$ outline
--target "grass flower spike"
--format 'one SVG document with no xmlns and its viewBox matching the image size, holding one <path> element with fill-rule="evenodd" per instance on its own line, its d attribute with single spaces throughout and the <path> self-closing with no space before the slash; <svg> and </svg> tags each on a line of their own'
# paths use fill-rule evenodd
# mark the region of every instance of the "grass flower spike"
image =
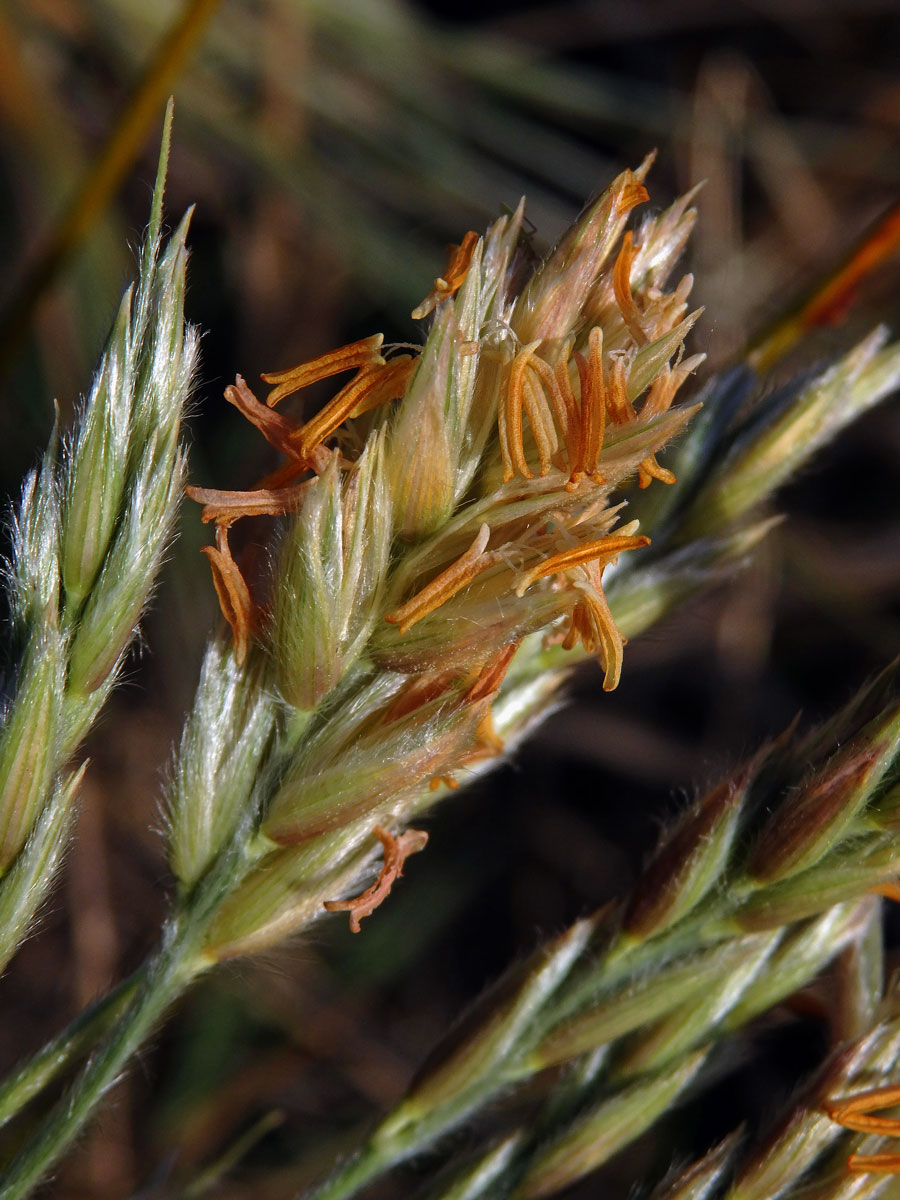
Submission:
<svg viewBox="0 0 900 1200">
<path fill-rule="evenodd" d="M 139 282 L 122 299 L 90 393 L 72 432 L 61 438 L 55 430 L 41 467 L 27 476 L 13 520 L 12 557 L 6 577 L 18 661 L 7 687 L 0 746 L 0 965 L 5 965 L 27 931 L 64 852 L 84 767 L 69 762 L 116 682 L 172 535 L 184 479 L 185 459 L 180 442 L 181 424 L 196 356 L 196 338 L 183 322 L 187 218 L 163 251 L 159 235 L 171 113 L 167 122 Z"/>
<path fill-rule="evenodd" d="M 634 521 L 622 520 L 627 484 L 672 480 L 654 456 L 684 426 L 694 409 L 671 407 L 679 388 L 701 359 L 684 357 L 683 339 L 698 314 L 686 312 L 689 278 L 667 293 L 665 285 L 694 219 L 684 200 L 644 224 L 637 240 L 618 245 L 629 213 L 643 199 L 647 163 L 636 173 L 627 171 L 589 208 L 530 280 L 522 275 L 523 207 L 497 221 L 483 238 L 467 234 L 423 307 L 432 324 L 420 352 L 396 352 L 376 334 L 289 369 L 264 375 L 272 389 L 264 404 L 240 377 L 225 395 L 286 460 L 249 492 L 188 488 L 217 530 L 217 546 L 206 549 L 238 662 L 262 654 L 289 716 L 289 736 L 279 738 L 260 811 L 257 845 L 262 852 L 213 921 L 207 944 L 212 959 L 259 949 L 339 903 L 382 838 L 394 838 L 447 787 L 496 758 L 547 703 L 561 676 L 540 670 L 510 707 L 504 678 L 552 645 L 597 656 L 609 690 L 620 680 L 624 642 L 604 595 L 604 573 L 622 557 L 650 545 Z M 284 518 L 270 574 L 243 576 L 228 541 L 236 521 L 261 514 Z M 343 374 L 350 376 L 318 413 L 301 422 L 281 410 L 286 400 L 312 383 Z"/>
<path fill-rule="evenodd" d="M 475 675 L 511 645 L 539 630 L 568 647 L 580 643 L 604 665 L 606 688 L 614 688 L 621 672 L 622 640 L 603 595 L 602 572 L 622 554 L 650 544 L 633 523 L 621 524 L 621 488 L 629 479 L 675 481 L 654 456 L 682 428 L 692 409 L 670 409 L 678 389 L 702 357 L 684 358 L 683 340 L 698 313 L 686 314 L 689 276 L 668 294 L 665 283 L 694 217 L 684 203 L 644 225 L 638 248 L 630 234 L 614 254 L 629 212 L 648 197 L 643 182 L 649 161 L 637 173 L 625 172 L 590 208 L 524 288 L 518 283 L 522 209 L 498 221 L 483 239 L 468 233 L 417 316 L 434 313 L 430 334 L 418 355 L 390 355 L 377 335 L 290 370 L 263 376 L 274 388 L 263 406 L 240 379 L 227 395 L 289 461 L 255 491 L 241 494 L 194 490 L 207 518 L 226 528 L 243 514 L 300 512 L 286 536 L 272 593 L 272 634 L 284 698 L 302 709 L 314 709 L 359 655 L 408 677 Z M 313 382 L 350 369 L 356 373 L 318 415 L 298 425 L 271 407 Z M 242 648 L 250 622 L 234 612 L 248 607 L 229 597 L 222 605 Z M 220 597 L 224 569 L 214 563 Z M 244 591 L 232 572 L 233 592 Z"/>
<path fill-rule="evenodd" d="M 718 1042 L 802 987 L 841 953 L 864 953 L 877 961 L 859 974 L 880 979 L 880 940 L 870 943 L 880 901 L 870 893 L 900 871 L 900 838 L 885 829 L 880 804 L 895 789 L 900 757 L 900 695 L 896 665 L 853 700 L 832 724 L 801 737 L 792 728 L 695 801 L 666 835 L 625 901 L 582 919 L 527 960 L 484 999 L 433 1055 L 404 1098 L 365 1141 L 360 1153 L 310 1194 L 308 1200 L 346 1200 L 372 1179 L 540 1072 L 568 1067 L 569 1074 L 530 1127 L 512 1132 L 503 1191 L 471 1191 L 471 1197 L 551 1195 L 608 1160 L 702 1079 Z M 890 1074 L 895 1068 L 899 1031 L 895 993 L 891 1018 L 839 1059 L 803 1123 L 804 1143 L 786 1137 L 776 1170 L 771 1153 L 759 1161 L 765 1178 L 727 1193 L 731 1200 L 776 1200 L 775 1177 L 795 1178 L 784 1160 L 809 1162 L 841 1138 L 843 1127 L 871 1134 L 896 1135 L 897 1121 L 875 1114 L 900 1096 Z M 865 1153 L 850 1160 L 850 1170 L 862 1174 L 897 1169 L 900 1159 L 888 1146 L 882 1158 Z M 777 844 L 787 849 L 765 874 L 758 865 Z M 808 815 L 822 797 L 829 798 L 818 821 Z M 878 1012 L 853 1018 L 867 1032 Z M 806 814 L 807 833 L 800 839 L 797 813 Z M 878 1089 L 862 1087 L 877 1070 Z"/>
<path fill-rule="evenodd" d="M 648 161 L 614 180 L 538 267 L 523 227 L 524 205 L 450 248 L 449 262 L 412 317 L 427 322 L 421 346 L 390 346 L 378 333 L 264 377 L 263 398 L 239 375 L 224 397 L 276 450 L 282 461 L 251 489 L 187 488 L 216 537 L 205 550 L 226 625 L 208 644 L 194 703 L 165 790 L 169 863 L 176 886 L 158 948 L 134 975 L 0 1085 L 0 1122 L 83 1059 L 69 1091 L 0 1174 L 0 1197 L 18 1200 L 53 1166 L 173 1000 L 218 962 L 263 950 L 332 913 L 366 935 L 411 858 L 411 878 L 427 860 L 421 818 L 454 788 L 491 765 L 551 708 L 568 668 L 586 656 L 598 659 L 608 692 L 620 682 L 625 642 L 738 562 L 772 525 L 757 508 L 842 420 L 845 393 L 859 413 L 900 380 L 900 349 L 873 337 L 815 378 L 777 394 L 768 422 L 744 411 L 756 381 L 742 370 L 711 381 L 701 405 L 676 401 L 703 357 L 684 348 L 699 311 L 689 309 L 690 275 L 669 283 L 696 217 L 690 195 L 626 228 L 647 197 Z M 892 679 L 848 716 L 791 751 L 782 738 L 698 801 L 660 848 L 626 905 L 585 918 L 530 958 L 420 1079 L 359 1152 L 314 1194 L 341 1200 L 518 1082 L 572 1064 L 536 1130 L 520 1129 L 492 1148 L 448 1196 L 484 1197 L 502 1176 L 504 1195 L 545 1196 L 613 1153 L 702 1078 L 715 1039 L 791 994 L 871 927 L 872 888 L 890 886 L 898 870 L 896 752 L 900 722 Z M 155 270 L 172 283 L 123 307 L 113 345 L 125 344 L 135 321 L 155 350 L 136 370 L 112 354 L 99 378 L 96 410 L 72 443 L 63 480 L 50 463 L 27 485 L 19 519 L 14 599 L 33 633 L 26 649 L 28 710 L 47 738 L 68 746 L 105 695 L 140 605 L 133 564 L 156 563 L 181 479 L 176 417 L 147 401 L 120 413 L 104 403 L 133 374 L 153 400 L 162 361 L 186 387 L 193 344 L 181 327 L 182 229 Z M 0 797 L 13 794 L 0 835 L 12 879 L 31 880 L 54 858 L 76 782 L 23 728 L 14 704 L 0 751 Z M 316 413 L 299 414 L 304 389 L 331 380 L 334 393 Z M 269 546 L 246 546 L 247 516 L 272 520 Z M 72 711 L 49 702 L 64 675 L 78 703 Z M 36 811 L 29 794 L 51 788 L 55 806 Z M 99 496 L 87 485 L 81 455 L 105 483 Z M 141 452 L 125 448 L 123 428 L 139 431 Z M 0 910 L 20 919 L 1 882 Z"/>
</svg>

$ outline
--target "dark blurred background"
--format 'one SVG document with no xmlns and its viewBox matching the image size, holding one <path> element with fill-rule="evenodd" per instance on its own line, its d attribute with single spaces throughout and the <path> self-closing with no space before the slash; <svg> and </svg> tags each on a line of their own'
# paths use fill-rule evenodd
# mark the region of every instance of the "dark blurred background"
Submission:
<svg viewBox="0 0 900 1200">
<path fill-rule="evenodd" d="M 376 329 L 398 342 L 419 336 L 408 314 L 445 263 L 445 246 L 527 195 L 537 243 L 550 244 L 591 193 L 658 146 L 650 187 L 654 207 L 706 178 L 690 263 L 706 313 L 692 341 L 721 366 L 828 271 L 900 196 L 900 9 L 895 0 L 699 0 L 468 5 L 367 0 L 223 0 L 179 78 L 166 210 L 172 223 L 194 202 L 188 315 L 205 333 L 191 434 L 194 483 L 243 487 L 268 468 L 264 445 L 220 397 L 233 374 L 277 370 Z M 890 403 L 847 432 L 779 501 L 788 518 L 738 577 L 627 648 L 623 684 L 609 696 L 590 665 L 573 678 L 568 700 L 506 767 L 443 804 L 428 823 L 432 839 L 388 904 L 353 938 L 338 918 L 269 956 L 219 971 L 188 998 L 129 1075 L 54 1186 L 55 1197 L 200 1195 L 201 1172 L 268 1116 L 236 1166 L 208 1194 L 221 1197 L 286 1198 L 366 1120 L 392 1102 L 445 1028 L 512 959 L 627 887 L 663 823 L 694 790 L 801 711 L 812 721 L 900 651 L 900 412 Z M 41 927 L 0 982 L 0 1065 L 5 1069 L 139 961 L 155 941 L 168 885 L 158 811 L 160 780 L 191 694 L 215 603 L 198 548 L 209 536 L 189 510 L 131 672 L 94 737 L 76 844 Z M 27 270 L 101 146 L 156 45 L 181 12 L 181 0 L 2 0 L 0 17 L 0 339 L 13 326 Z M 140 161 L 69 263 L 43 292 L 26 340 L 17 339 L 0 378 L 0 480 L 11 495 L 51 430 L 54 397 L 66 420 L 85 391 L 148 214 L 161 111 Z M 825 1026 L 784 1010 L 742 1039 L 710 1103 L 695 1103 L 570 1196 L 628 1196 L 632 1180 L 662 1174 L 676 1154 L 698 1153 L 743 1119 L 773 1109 L 825 1047 Z M 803 352 L 808 362 L 834 354 L 880 320 L 900 329 L 899 264 L 889 262 L 869 281 L 847 323 Z M 441 1158 L 419 1160 L 373 1194 L 409 1197 Z M 456 1150 L 477 1139 L 476 1127 L 457 1135 Z"/>
</svg>

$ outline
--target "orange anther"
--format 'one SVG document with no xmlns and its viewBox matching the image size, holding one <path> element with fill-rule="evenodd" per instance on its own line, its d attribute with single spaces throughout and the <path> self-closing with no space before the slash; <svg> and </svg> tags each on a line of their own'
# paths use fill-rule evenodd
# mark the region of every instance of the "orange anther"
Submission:
<svg viewBox="0 0 900 1200">
<path fill-rule="evenodd" d="M 396 837 L 379 825 L 372 830 L 383 846 L 384 863 L 375 883 L 358 896 L 352 899 L 324 902 L 324 908 L 330 912 L 339 911 L 350 911 L 350 930 L 355 933 L 360 932 L 360 921 L 371 914 L 388 896 L 394 882 L 401 876 L 404 862 L 410 855 L 423 850 L 429 838 L 425 831 L 411 829 Z"/>
<path fill-rule="evenodd" d="M 408 601 L 404 604 L 386 615 L 385 620 L 392 624 L 398 625 L 401 633 L 405 633 L 416 623 L 445 602 L 497 561 L 497 555 L 485 553 L 490 536 L 490 530 L 488 524 L 483 524 L 469 549 Z"/>
<path fill-rule="evenodd" d="M 274 489 L 260 489 L 245 491 L 232 491 L 202 488 L 190 486 L 185 489 L 187 495 L 193 500 L 203 505 L 201 518 L 204 523 L 214 521 L 221 527 L 229 526 L 242 517 L 264 515 L 281 515 L 298 511 L 309 488 L 316 480 L 311 479 L 292 486 Z"/>
<path fill-rule="evenodd" d="M 298 426 L 280 414 L 273 412 L 259 401 L 247 385 L 242 376 L 237 375 L 234 384 L 227 387 L 224 393 L 225 399 L 236 407 L 263 435 L 269 443 L 281 452 L 298 461 L 305 462 L 294 440 Z"/>
<path fill-rule="evenodd" d="M 575 585 L 582 594 L 580 629 L 582 641 L 589 653 L 598 654 L 604 669 L 603 691 L 613 691 L 618 685 L 622 671 L 624 639 L 619 632 L 599 582 L 595 585 Z"/>
<path fill-rule="evenodd" d="M 624 359 L 620 356 L 614 356 L 610 362 L 606 398 L 609 414 L 614 424 L 620 425 L 636 419 L 636 413 L 627 392 L 626 367 Z"/>
<path fill-rule="evenodd" d="M 467 702 L 472 703 L 496 694 L 502 682 L 519 646 L 519 642 L 512 642 L 503 647 L 492 661 L 482 668 L 477 677 L 467 692 L 466 697 Z"/>
<path fill-rule="evenodd" d="M 418 320 L 428 315 L 439 303 L 453 295 L 463 283 L 468 272 L 480 236 L 475 231 L 468 231 L 459 245 L 451 244 L 448 249 L 450 257 L 444 275 L 435 279 L 432 291 L 411 313 L 412 318 Z"/>
<path fill-rule="evenodd" d="M 606 399 L 606 389 L 603 372 L 603 347 L 602 330 L 597 326 L 590 330 L 588 341 L 588 359 L 584 371 L 579 362 L 579 371 L 582 383 L 581 408 L 582 428 L 583 468 L 590 477 L 596 476 L 605 433 Z"/>
<path fill-rule="evenodd" d="M 621 217 L 626 215 L 636 206 L 649 200 L 649 194 L 645 186 L 629 171 L 629 179 L 623 187 L 617 198 L 616 207 L 616 214 Z M 649 162 L 645 160 L 647 169 L 655 157 L 655 151 L 652 158 L 648 156 Z"/>
<path fill-rule="evenodd" d="M 609 563 L 624 551 L 650 545 L 650 539 L 645 536 L 608 535 L 595 541 L 587 542 L 551 556 L 528 571 L 519 579 L 515 593 L 520 596 L 537 580 L 570 568 L 580 566 L 596 560 L 603 560 L 604 564 Z"/>
<path fill-rule="evenodd" d="M 260 376 L 264 382 L 277 385 L 267 397 L 267 406 L 272 407 L 282 399 L 314 383 L 347 370 L 371 364 L 384 364 L 380 351 L 384 334 L 377 334 L 330 351 L 318 357 L 281 372 L 264 373 Z"/>
<path fill-rule="evenodd" d="M 638 482 L 641 489 L 646 489 L 654 478 L 665 484 L 670 485 L 676 483 L 676 478 L 670 470 L 659 465 L 654 456 L 650 456 L 639 463 L 638 476 Z"/>
<path fill-rule="evenodd" d="M 573 470 L 579 455 L 580 441 L 580 419 L 568 371 L 568 361 L 571 355 L 571 341 L 564 348 L 555 370 L 543 359 L 535 355 L 530 361 L 529 368 L 538 378 L 550 405 L 556 425 L 562 431 L 569 468 Z"/>
<path fill-rule="evenodd" d="M 900 1174 L 900 1154 L 886 1154 L 858 1155 L 850 1155 L 847 1164 L 847 1171 L 852 1174 Z"/>
<path fill-rule="evenodd" d="M 613 272 L 613 287 L 616 300 L 626 326 L 637 344 L 641 346 L 646 345 L 649 340 L 643 324 L 642 316 L 634 300 L 631 289 L 631 271 L 636 252 L 632 232 L 628 231 L 624 236 L 622 245 Z"/>
<path fill-rule="evenodd" d="M 523 348 L 510 365 L 508 381 L 501 400 L 500 429 L 501 454 L 504 466 L 503 478 L 507 483 L 516 472 L 528 480 L 533 477 L 525 458 L 522 414 L 525 400 L 524 393 L 525 373 L 531 357 L 540 343 L 534 342 Z"/>
<path fill-rule="evenodd" d="M 437 791 L 441 786 L 445 786 L 451 790 L 457 790 L 460 782 L 451 775 L 434 776 L 429 782 L 429 791 Z"/>
<path fill-rule="evenodd" d="M 315 416 L 292 435 L 292 442 L 304 461 L 311 461 L 316 448 L 346 420 L 403 396 L 416 361 L 412 356 L 402 355 L 385 364 L 369 364 L 360 368 L 357 373 Z"/>
<path fill-rule="evenodd" d="M 386 725 L 399 720 L 421 708 L 445 697 L 453 691 L 458 682 L 459 674 L 455 671 L 443 671 L 412 676 L 382 716 L 382 723 Z"/>
<path fill-rule="evenodd" d="M 255 607 L 246 583 L 231 554 L 228 543 L 227 528 L 220 524 L 216 530 L 217 547 L 206 546 L 201 549 L 208 559 L 212 570 L 213 580 L 222 613 L 230 626 L 234 637 L 236 661 L 241 664 L 245 659 L 254 622 Z"/>
<path fill-rule="evenodd" d="M 865 1134 L 879 1134 L 883 1136 L 900 1136 L 900 1119 L 871 1115 L 879 1110 L 900 1105 L 900 1085 L 894 1084 L 868 1090 L 839 1100 L 826 1103 L 823 1107 L 825 1112 L 832 1120 L 848 1129 Z M 848 1172 L 856 1174 L 900 1174 L 900 1153 L 850 1155 L 847 1166 Z"/>
</svg>

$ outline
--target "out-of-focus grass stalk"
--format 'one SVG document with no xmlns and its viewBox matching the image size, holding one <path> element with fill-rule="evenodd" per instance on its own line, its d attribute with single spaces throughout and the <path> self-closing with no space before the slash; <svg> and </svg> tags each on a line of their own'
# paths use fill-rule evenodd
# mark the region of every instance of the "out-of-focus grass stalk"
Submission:
<svg viewBox="0 0 900 1200">
<path fill-rule="evenodd" d="M 164 99 L 169 94 L 183 64 L 222 0 L 187 0 L 183 13 L 164 38 L 123 109 L 95 163 L 62 217 L 49 236 L 39 257 L 14 295 L 0 326 L 0 373 L 4 372 L 11 358 L 19 352 L 37 303 L 71 255 L 102 216 L 113 196 L 137 158 Z"/>
<path fill-rule="evenodd" d="M 181 1200 L 195 1200 L 212 1192 L 236 1165 L 264 1138 L 284 1122 L 284 1113 L 276 1109 L 267 1112 L 257 1120 L 211 1163 L 202 1169 L 180 1192 Z"/>
<path fill-rule="evenodd" d="M 0 1088 L 0 1125 L 7 1123 L 35 1096 L 73 1062 L 89 1051 L 130 1003 L 147 970 L 146 964 L 100 1000 L 78 1015 L 69 1026 L 23 1065 L 4 1079 Z"/>
<path fill-rule="evenodd" d="M 186 221 L 160 253 L 161 208 L 171 117 L 169 113 L 138 288 L 123 299 L 89 397 L 71 435 L 53 439 L 40 467 L 27 478 L 14 519 L 13 554 L 6 581 L 20 660 L 7 699 L 0 741 L 0 964 L 5 965 L 24 936 L 51 882 L 67 841 L 78 788 L 84 769 L 67 765 L 115 683 L 170 538 L 183 484 L 184 457 L 178 438 L 196 352 L 196 337 L 184 331 L 183 308 Z"/>
<path fill-rule="evenodd" d="M 766 370 L 779 360 L 816 327 L 832 324 L 850 305 L 860 282 L 900 248 L 900 206 L 895 205 L 876 224 L 823 284 L 819 284 L 811 295 L 798 307 L 797 311 L 778 321 L 772 329 L 766 331 L 749 349 L 747 360 L 755 369 Z"/>
<path fill-rule="evenodd" d="M 315 1200 L 343 1200 L 395 1163 L 413 1154 L 510 1088 L 549 1068 L 572 1064 L 577 1071 L 567 1104 L 553 1097 L 545 1121 L 520 1135 L 504 1166 L 504 1187 L 494 1178 L 483 1195 L 531 1200 L 551 1194 L 608 1159 L 694 1083 L 714 1043 L 801 987 L 846 947 L 868 934 L 873 899 L 865 895 L 900 872 L 897 793 L 900 786 L 900 710 L 896 668 L 890 669 L 822 730 L 804 737 L 785 735 L 699 799 L 667 835 L 618 914 L 602 910 L 535 954 L 496 994 L 485 999 L 442 1052 L 438 1050 L 399 1106 L 381 1122 L 359 1153 L 309 1196 Z"/>
<path fill-rule="evenodd" d="M 172 1001 L 184 991 L 204 968 L 201 952 L 209 922 L 240 868 L 232 856 L 238 852 L 235 847 L 230 855 L 223 855 L 194 897 L 187 920 L 184 913 L 176 913 L 167 921 L 159 948 L 137 975 L 136 987 L 128 986 L 125 996 L 117 996 L 104 1016 L 116 1018 L 106 1034 L 94 1042 L 86 1067 L 68 1093 L 0 1175 L 0 1196 L 5 1200 L 27 1196 L 78 1135 L 99 1101 L 120 1075 L 123 1066 L 143 1042 Z M 14 1083 L 22 1101 L 33 1093 L 34 1076 L 30 1071 L 18 1073 Z M 88 1034 L 98 1034 L 108 1022 L 81 1018 Z M 37 1056 L 46 1080 L 48 1063 L 46 1053 Z M 61 1053 L 70 1049 L 66 1041 L 56 1039 Z"/>
</svg>

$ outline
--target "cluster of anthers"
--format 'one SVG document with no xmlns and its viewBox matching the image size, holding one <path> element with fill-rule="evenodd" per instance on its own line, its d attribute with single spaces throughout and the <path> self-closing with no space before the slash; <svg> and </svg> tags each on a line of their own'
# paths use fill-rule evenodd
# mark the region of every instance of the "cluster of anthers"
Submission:
<svg viewBox="0 0 900 1200">
<path fill-rule="evenodd" d="M 286 781 L 267 809 L 261 832 L 275 845 L 288 847 L 348 820 L 372 816 L 385 865 L 374 885 L 350 901 L 329 901 L 325 907 L 349 909 L 352 929 L 384 899 L 407 856 L 423 848 L 425 835 L 411 829 L 397 838 L 383 826 L 404 816 L 404 797 L 420 796 L 422 787 L 456 786 L 455 772 L 505 749 L 493 723 L 493 707 L 508 668 L 528 634 L 600 657 L 607 691 L 618 685 L 624 643 L 603 593 L 603 573 L 621 554 L 650 544 L 634 522 L 618 525 L 623 484 L 675 481 L 655 456 L 695 411 L 672 402 L 703 356 L 684 358 L 684 338 L 699 313 L 687 313 L 690 275 L 668 293 L 664 286 L 697 216 L 687 195 L 642 225 L 637 240 L 624 230 L 631 211 L 649 198 L 643 183 L 651 158 L 636 172 L 626 171 L 590 206 L 538 269 L 522 230 L 523 206 L 496 221 L 483 238 L 468 232 L 413 318 L 432 318 L 424 345 L 384 347 L 382 335 L 367 337 L 285 371 L 261 376 L 271 389 L 263 404 L 240 376 L 224 395 L 287 460 L 250 492 L 189 488 L 216 529 L 216 545 L 204 548 L 240 662 L 254 636 L 264 636 L 271 649 L 276 684 L 289 704 L 310 712 L 340 683 L 356 660 L 367 661 L 393 682 L 352 751 L 359 757 L 374 737 L 372 754 L 345 803 L 338 788 L 327 794 L 326 812 L 310 790 L 316 771 Z M 228 530 L 241 517 L 290 515 L 267 613 L 231 555 Z M 299 424 L 277 410 L 281 402 L 305 388 L 349 371 L 352 377 L 313 417 Z M 386 745 L 395 746 L 398 762 L 386 762 Z"/>
<path fill-rule="evenodd" d="M 833 1121 L 851 1131 L 881 1136 L 900 1137 L 900 1120 L 894 1117 L 876 1115 L 882 1110 L 900 1106 L 900 1085 L 888 1085 L 871 1089 L 827 1103 L 823 1109 Z M 846 1170 L 851 1174 L 883 1174 L 900 1175 L 900 1152 L 854 1155 L 849 1156 Z"/>
<path fill-rule="evenodd" d="M 381 436 L 392 506 L 392 536 L 413 550 L 397 560 L 380 617 L 401 639 L 416 624 L 464 592 L 469 600 L 468 625 L 484 625 L 484 612 L 500 613 L 492 632 L 444 654 L 438 645 L 429 663 L 397 649 L 391 667 L 412 675 L 447 667 L 484 668 L 527 634 L 543 628 L 550 639 L 600 656 L 607 690 L 619 681 L 623 641 L 604 598 L 601 575 L 622 552 L 649 545 L 635 522 L 613 530 L 622 504 L 610 504 L 610 493 L 636 474 L 639 486 L 675 481 L 655 456 L 694 410 L 670 410 L 675 394 L 704 356 L 683 358 L 683 338 L 699 313 L 685 315 L 692 279 L 686 275 L 670 294 L 662 286 L 685 242 L 695 217 L 688 195 L 640 229 L 640 245 L 623 229 L 630 210 L 649 198 L 643 183 L 651 159 L 635 172 L 625 171 L 587 211 L 523 288 L 522 208 L 498 221 L 483 239 L 471 231 L 450 253 L 449 264 L 413 317 L 435 314 L 431 332 L 423 348 L 384 348 L 381 334 L 362 339 L 290 369 L 261 376 L 272 388 L 263 404 L 240 376 L 224 395 L 288 461 L 250 492 L 191 488 L 188 493 L 203 505 L 203 520 L 216 524 L 216 546 L 206 548 L 222 610 L 234 633 L 239 658 L 261 626 L 261 609 L 233 559 L 227 538 L 231 524 L 246 516 L 301 513 L 311 490 L 332 470 L 352 478 L 367 446 Z M 310 419 L 299 425 L 275 409 L 281 401 L 302 389 L 350 370 L 353 377 Z"/>
<path fill-rule="evenodd" d="M 380 353 L 384 335 L 378 334 L 330 352 L 287 371 L 262 375 L 264 381 L 275 385 L 263 405 L 239 375 L 223 394 L 288 462 L 260 481 L 255 489 L 235 491 L 189 487 L 186 494 L 203 505 L 202 521 L 216 523 L 216 545 L 201 548 L 209 560 L 220 607 L 234 634 L 238 660 L 243 662 L 251 636 L 259 627 L 259 609 L 230 551 L 228 529 L 239 519 L 252 516 L 281 516 L 298 512 L 309 489 L 337 452 L 323 445 L 347 419 L 402 397 L 416 360 L 408 354 L 386 361 Z M 357 374 L 314 418 L 301 426 L 273 410 L 280 400 L 303 388 L 354 368 Z"/>
</svg>

